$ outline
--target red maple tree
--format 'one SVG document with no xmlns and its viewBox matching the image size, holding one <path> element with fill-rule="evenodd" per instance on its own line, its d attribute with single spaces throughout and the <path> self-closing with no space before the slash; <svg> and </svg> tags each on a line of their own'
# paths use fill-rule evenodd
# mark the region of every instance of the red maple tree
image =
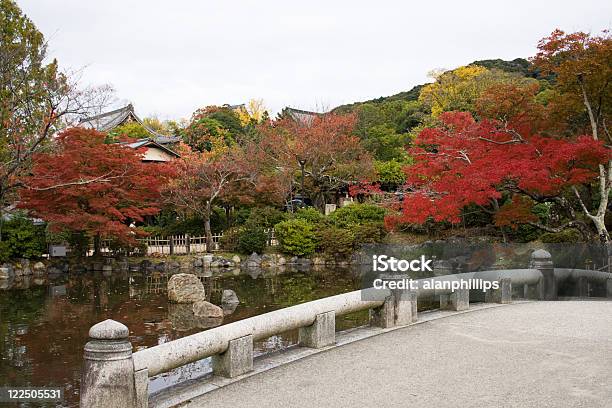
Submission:
<svg viewBox="0 0 612 408">
<path fill-rule="evenodd" d="M 343 115 L 331 113 L 310 116 L 305 121 L 288 117 L 272 122 L 263 124 L 259 129 L 263 136 L 260 146 L 267 154 L 266 160 L 274 164 L 276 168 L 288 175 L 297 176 L 300 193 L 312 199 L 314 205 L 322 209 L 328 196 L 336 193 L 340 189 L 361 181 L 371 179 L 374 175 L 372 156 L 363 147 L 358 137 L 352 135 L 357 116 L 351 114 Z"/>
<path fill-rule="evenodd" d="M 170 174 L 170 168 L 163 164 L 142 162 L 142 153 L 122 144 L 104 144 L 105 134 L 89 129 L 71 128 L 57 135 L 53 151 L 34 155 L 34 164 L 30 175 L 22 179 L 23 188 L 20 194 L 20 207 L 28 209 L 35 215 L 47 221 L 54 231 L 84 232 L 98 243 L 100 239 L 112 238 L 127 244 L 134 244 L 136 237 L 145 233 L 138 228 L 129 227 L 131 223 L 143 222 L 145 216 L 158 214 L 159 209 L 158 202 L 164 178 Z"/>
<path fill-rule="evenodd" d="M 197 152 L 184 145 L 180 145 L 179 150 L 182 157 L 176 163 L 176 174 L 164 188 L 164 194 L 165 202 L 184 212 L 201 217 L 204 221 L 204 226 L 207 242 L 207 250 L 213 250 L 208 244 L 212 242 L 211 219 L 213 206 L 221 202 L 234 200 L 243 201 L 260 190 L 259 175 L 259 167 L 260 161 L 255 157 L 249 154 L 249 149 L 236 145 L 230 146 L 221 146 L 211 151 Z"/>
<path fill-rule="evenodd" d="M 429 217 L 436 221 L 459 222 L 462 209 L 470 204 L 488 208 L 496 212 L 495 221 L 498 226 L 528 223 L 547 230 L 556 231 L 580 224 L 575 215 L 565 226 L 549 227 L 539 224 L 530 209 L 535 202 L 559 201 L 562 192 L 578 185 L 595 181 L 599 175 L 599 165 L 610 160 L 610 152 L 603 143 L 588 136 L 581 136 L 573 139 L 546 137 L 536 133 L 529 133 L 529 126 L 515 125 L 491 119 L 476 120 L 468 112 L 447 112 L 440 115 L 441 127 L 423 129 L 415 141 L 416 147 L 409 151 L 415 158 L 415 164 L 407 169 L 408 178 L 407 191 L 402 207 L 402 216 L 388 220 L 423 224 Z M 508 200 L 500 210 L 500 199 L 513 197 Z"/>
</svg>

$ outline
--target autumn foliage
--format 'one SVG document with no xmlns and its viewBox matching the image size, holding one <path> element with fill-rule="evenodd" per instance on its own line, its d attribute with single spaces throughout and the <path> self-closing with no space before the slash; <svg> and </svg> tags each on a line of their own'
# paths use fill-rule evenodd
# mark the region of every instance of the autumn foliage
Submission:
<svg viewBox="0 0 612 408">
<path fill-rule="evenodd" d="M 593 181 L 598 175 L 598 165 L 609 161 L 610 151 L 601 143 L 586 135 L 573 139 L 546 137 L 535 134 L 522 135 L 493 120 L 476 121 L 471 114 L 464 112 L 446 112 L 441 115 L 442 126 L 424 129 L 415 140 L 416 147 L 410 150 L 417 163 L 408 168 L 408 185 L 409 193 L 404 200 L 401 221 L 405 222 L 424 223 L 430 216 L 435 221 L 459 222 L 462 208 L 468 205 L 489 206 L 495 201 L 516 193 L 528 197 L 555 197 L 569 187 Z M 496 217 L 499 226 L 507 223 L 505 216 L 530 219 L 530 207 L 523 198 L 517 198 Z"/>
<path fill-rule="evenodd" d="M 138 229 L 129 227 L 130 223 L 142 222 L 146 216 L 155 215 L 159 210 L 160 189 L 165 177 L 170 174 L 170 169 L 160 164 L 142 162 L 142 153 L 121 144 L 104 144 L 105 134 L 92 130 L 80 128 L 71 128 L 58 135 L 54 152 L 36 154 L 31 174 L 21 181 L 27 188 L 22 189 L 20 206 L 30 209 L 35 215 L 50 223 L 51 227 L 57 231 L 63 230 L 84 232 L 91 236 L 105 238 L 114 238 L 126 243 L 134 243 L 134 239 L 143 232 Z"/>
<path fill-rule="evenodd" d="M 405 167 L 407 178 L 400 215 L 390 217 L 386 222 L 392 226 L 399 222 L 423 224 L 427 221 L 458 223 L 466 208 L 475 208 L 482 213 L 490 214 L 496 226 L 515 228 L 522 224 L 527 224 L 549 232 L 559 232 L 566 228 L 578 228 L 586 238 L 594 226 L 601 243 L 609 241 L 605 220 L 612 183 L 612 155 L 607 143 L 611 140 L 607 125 L 610 113 L 609 87 L 612 40 L 607 32 L 595 37 L 581 32 L 569 34 L 557 30 L 537 44 L 539 51 L 532 61 L 537 75 L 546 75 L 548 80 L 504 81 L 491 82 L 471 98 L 470 106 L 452 105 L 446 112 L 443 106 L 435 121 L 418 133 L 409 152 L 415 160 L 414 165 Z M 555 210 L 555 220 L 541 220 L 535 210 L 535 204 L 545 204 Z M 435 85 L 443 91 L 449 86 L 439 81 Z M 434 89 L 433 85 L 424 90 Z"/>
<path fill-rule="evenodd" d="M 344 115 L 328 113 L 301 120 L 286 118 L 260 126 L 262 137 L 261 147 L 267 154 L 266 158 L 282 171 L 288 174 L 293 173 L 300 182 L 299 191 L 312 198 L 315 205 L 322 208 L 328 195 L 359 181 L 370 179 L 374 174 L 372 157 L 363 147 L 359 139 L 353 135 L 356 119 L 354 115 Z"/>
<path fill-rule="evenodd" d="M 204 227 L 208 242 L 212 242 L 212 235 L 210 221 L 214 205 L 235 201 L 246 201 L 262 188 L 260 180 L 260 162 L 251 152 L 248 148 L 236 145 L 230 146 L 219 146 L 211 151 L 199 152 L 183 145 L 178 148 L 182 156 L 175 164 L 176 168 L 176 174 L 164 188 L 164 199 L 166 203 L 171 205 L 183 213 L 197 216 L 204 220 Z"/>
<path fill-rule="evenodd" d="M 558 29 L 538 42 L 538 52 L 532 60 L 535 67 L 545 74 L 554 75 L 555 89 L 554 98 L 551 102 L 564 117 L 557 117 L 563 122 L 572 122 L 573 127 L 579 129 L 583 133 L 592 133 L 594 138 L 606 138 L 608 142 L 612 142 L 612 138 L 607 127 L 612 117 L 612 107 L 610 97 L 610 80 L 612 76 L 612 38 L 609 31 L 603 31 L 600 36 L 582 32 L 566 33 Z"/>
</svg>

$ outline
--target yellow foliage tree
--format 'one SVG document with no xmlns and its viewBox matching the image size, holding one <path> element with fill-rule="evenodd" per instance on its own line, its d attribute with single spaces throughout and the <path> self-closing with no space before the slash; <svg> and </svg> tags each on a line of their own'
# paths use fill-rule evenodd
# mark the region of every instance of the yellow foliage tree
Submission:
<svg viewBox="0 0 612 408">
<path fill-rule="evenodd" d="M 267 111 L 263 99 L 251 99 L 247 102 L 246 106 L 242 106 L 235 110 L 239 117 L 242 125 L 245 126 L 251 123 L 258 124 L 262 122 L 264 118 Z"/>
<path fill-rule="evenodd" d="M 251 99 L 247 104 L 246 108 L 251 119 L 260 124 L 264 117 L 265 112 L 267 112 L 263 99 Z"/>
<path fill-rule="evenodd" d="M 518 84 L 536 82 L 534 79 L 522 77 L 520 74 L 510 73 L 495 69 L 489 69 L 476 65 L 468 65 L 449 71 L 436 71 L 431 75 L 436 81 L 423 87 L 419 96 L 419 101 L 431 109 L 432 116 L 436 117 L 441 113 L 447 111 L 469 111 L 475 114 L 475 102 L 487 89 L 494 85 L 506 83 L 514 83 Z"/>
</svg>

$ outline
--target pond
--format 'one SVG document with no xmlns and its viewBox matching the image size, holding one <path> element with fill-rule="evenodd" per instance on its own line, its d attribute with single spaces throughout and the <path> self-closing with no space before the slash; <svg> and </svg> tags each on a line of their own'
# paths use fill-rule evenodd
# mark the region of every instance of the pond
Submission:
<svg viewBox="0 0 612 408">
<path fill-rule="evenodd" d="M 78 407 L 83 347 L 87 341 L 90 326 L 108 318 L 123 322 L 130 330 L 130 339 L 136 350 L 170 341 L 206 329 L 205 325 L 185 315 L 183 305 L 168 304 L 166 294 L 166 283 L 171 274 L 154 272 L 149 274 L 116 271 L 111 273 L 68 274 L 51 277 L 22 277 L 18 280 L 0 281 L 0 386 L 56 386 L 64 388 L 65 397 L 61 407 Z M 206 289 L 208 299 L 218 305 L 223 289 L 233 289 L 237 294 L 241 303 L 233 310 L 225 310 L 224 324 L 292 305 L 358 289 L 361 283 L 359 274 L 349 269 L 270 270 L 191 271 L 199 276 Z M 210 370 L 210 360 L 206 359 L 150 380 L 150 390 L 154 391 L 182 380 L 198 377 Z M 255 354 L 259 355 L 292 345 L 297 343 L 297 332 L 288 332 L 255 343 Z M 344 317 L 337 322 L 338 330 L 367 323 L 367 313 Z"/>
</svg>

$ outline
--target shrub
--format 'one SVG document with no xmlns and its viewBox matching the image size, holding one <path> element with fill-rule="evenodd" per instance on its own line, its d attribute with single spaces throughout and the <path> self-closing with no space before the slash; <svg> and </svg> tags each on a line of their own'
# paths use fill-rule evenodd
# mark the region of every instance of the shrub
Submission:
<svg viewBox="0 0 612 408">
<path fill-rule="evenodd" d="M 324 219 L 324 215 L 313 207 L 307 207 L 298 209 L 295 213 L 295 219 L 302 219 L 307 221 L 315 225 L 320 222 Z"/>
<path fill-rule="evenodd" d="M 282 250 L 286 253 L 299 256 L 309 255 L 313 253 L 316 247 L 317 240 L 313 225 L 307 221 L 302 219 L 293 219 L 278 223 L 274 228 L 276 239 L 278 240 Z"/>
<path fill-rule="evenodd" d="M 221 237 L 219 242 L 222 249 L 229 252 L 234 252 L 238 250 L 238 248 L 241 232 L 242 234 L 243 228 L 241 227 L 233 227 L 226 230 Z"/>
<path fill-rule="evenodd" d="M 384 208 L 375 205 L 367 204 L 362 204 L 354 203 L 338 209 L 329 215 L 329 220 L 337 226 L 342 227 L 347 227 L 347 226 L 364 224 L 370 222 L 383 222 L 386 211 Z"/>
<path fill-rule="evenodd" d="M 319 249 L 320 247 L 327 256 L 337 256 L 341 258 L 349 258 L 354 249 L 354 235 L 352 231 L 348 229 L 339 228 L 334 226 L 326 226 L 317 230 L 317 238 L 319 242 Z"/>
<path fill-rule="evenodd" d="M 364 224 L 353 227 L 355 245 L 364 244 L 370 244 L 382 242 L 385 237 L 387 233 L 383 222 L 369 222 Z"/>
<path fill-rule="evenodd" d="M 544 243 L 573 243 L 582 242 L 583 240 L 582 234 L 576 229 L 569 229 L 556 233 L 545 233 L 540 236 L 540 240 Z"/>
<path fill-rule="evenodd" d="M 30 219 L 22 216 L 17 216 L 3 223 L 2 228 L 2 240 L 0 243 L 0 261 L 4 262 L 10 259 L 19 258 L 25 258 L 29 259 L 41 257 L 46 251 L 46 239 L 45 226 L 41 225 L 34 225 Z"/>
<path fill-rule="evenodd" d="M 251 210 L 249 215 L 244 224 L 250 224 L 257 225 L 263 228 L 273 228 L 277 224 L 287 219 L 287 214 L 278 209 L 271 207 L 259 207 Z"/>
<path fill-rule="evenodd" d="M 266 247 L 268 237 L 266 233 L 262 227 L 257 226 L 253 225 L 249 225 L 240 231 L 238 239 L 238 243 L 237 248 L 240 253 L 250 254 L 254 252 L 262 253 Z"/>
</svg>

